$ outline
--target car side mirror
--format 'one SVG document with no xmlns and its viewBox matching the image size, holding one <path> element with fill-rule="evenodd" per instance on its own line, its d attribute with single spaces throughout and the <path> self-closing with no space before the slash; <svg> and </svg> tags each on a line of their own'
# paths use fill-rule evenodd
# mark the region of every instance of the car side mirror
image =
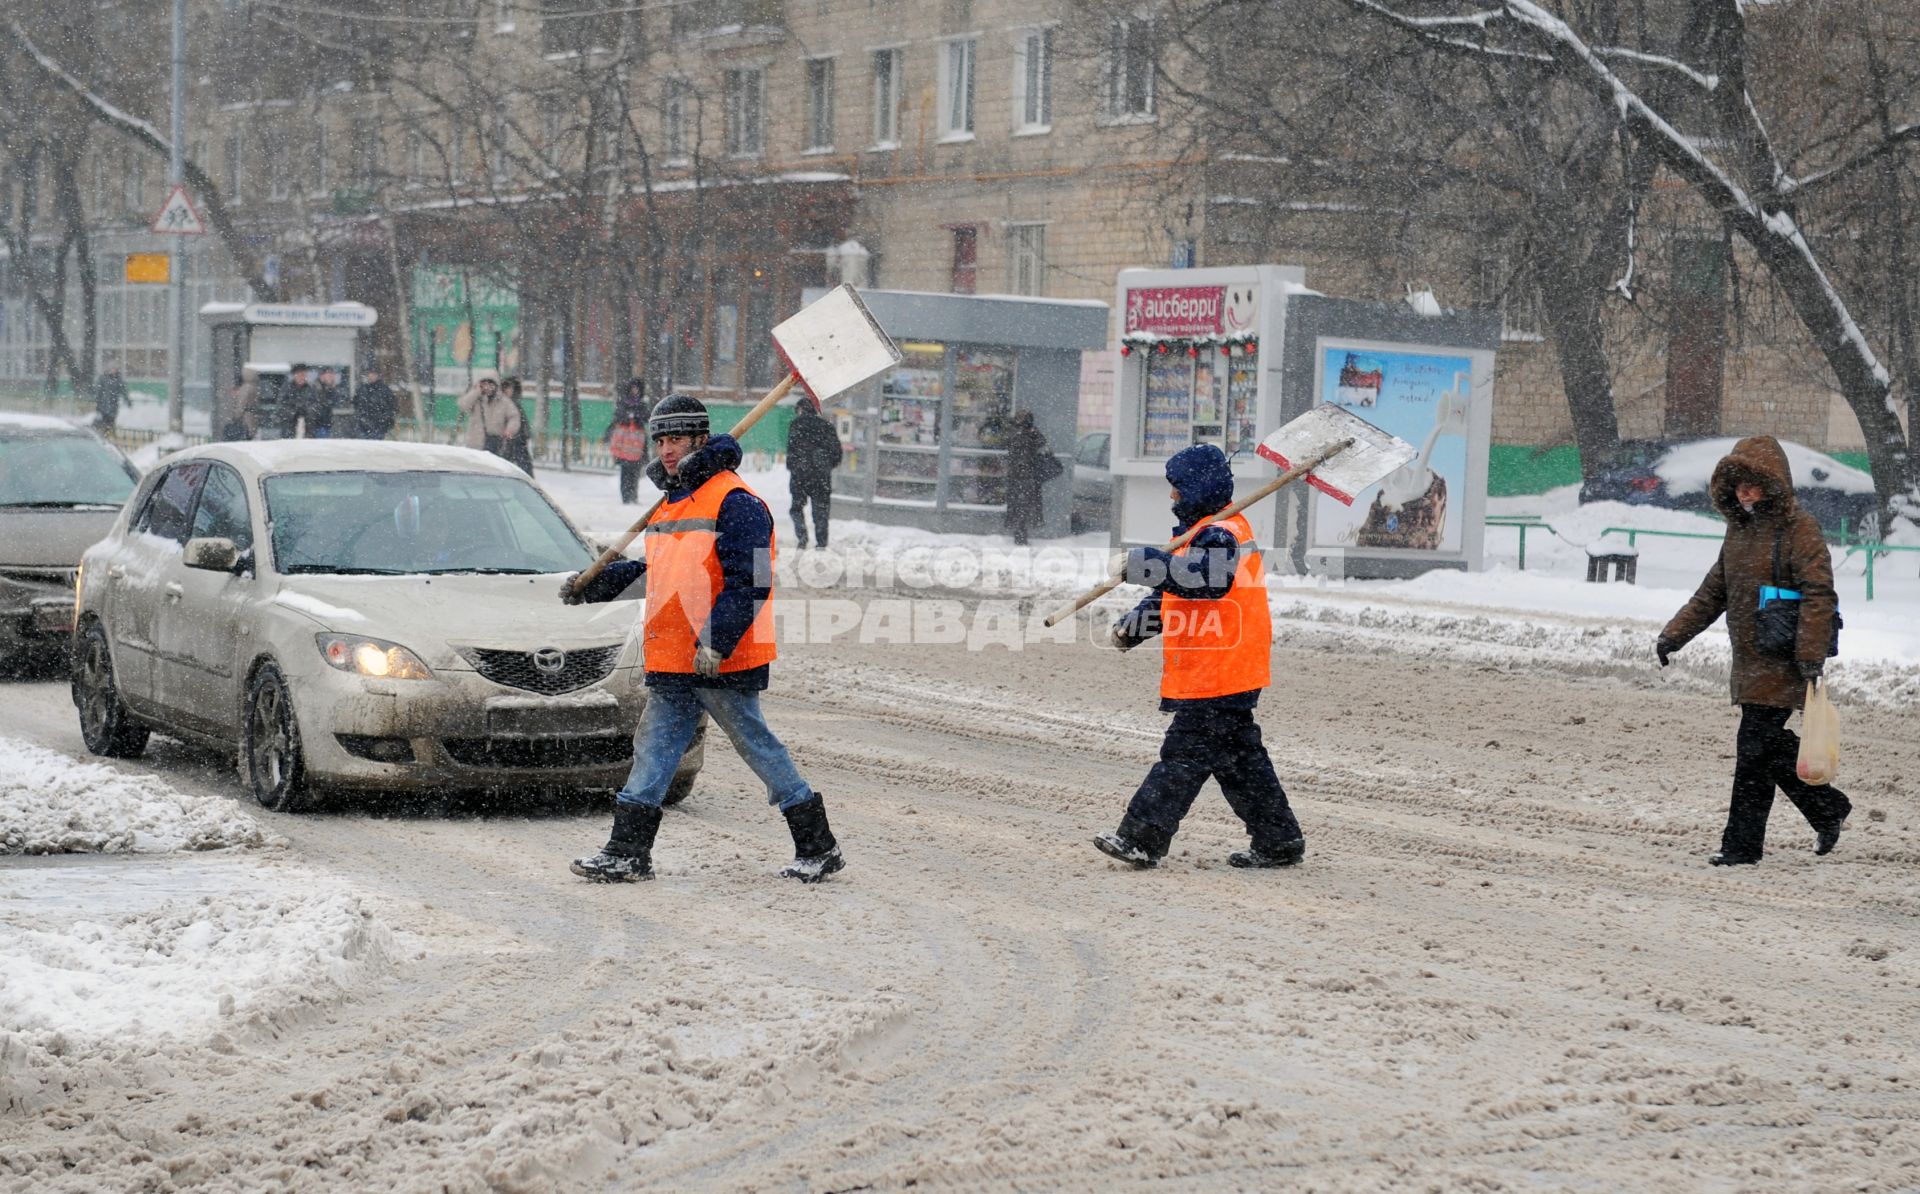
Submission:
<svg viewBox="0 0 1920 1194">
<path fill-rule="evenodd" d="M 184 563 L 188 568 L 234 573 L 240 557 L 236 543 L 231 538 L 195 538 L 187 541 L 184 548 Z"/>
<path fill-rule="evenodd" d="M 1816 466 L 1811 470 L 1811 474 L 1814 480 L 1821 482 L 1827 481 L 1830 475 L 1828 471 L 1822 468 Z"/>
</svg>

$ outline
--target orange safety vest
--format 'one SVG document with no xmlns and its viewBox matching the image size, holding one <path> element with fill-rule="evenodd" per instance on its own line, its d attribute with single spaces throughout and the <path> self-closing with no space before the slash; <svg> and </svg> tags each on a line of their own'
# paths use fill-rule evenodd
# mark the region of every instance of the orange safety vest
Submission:
<svg viewBox="0 0 1920 1194">
<path fill-rule="evenodd" d="M 609 446 L 611 453 L 616 459 L 629 462 L 645 459 L 647 447 L 646 431 L 643 424 L 623 422 L 614 425 L 609 438 Z"/>
<path fill-rule="evenodd" d="M 647 672 L 692 674 L 699 641 L 724 582 L 717 550 L 717 522 L 724 499 L 737 490 L 754 493 L 735 472 L 728 471 L 711 478 L 682 500 L 663 503 L 648 521 L 645 531 L 647 579 L 644 657 Z M 770 663 L 777 657 L 770 597 L 732 653 L 721 665 L 721 673 L 748 671 Z M 775 541 L 770 530 L 766 542 L 766 566 L 771 577 Z"/>
<path fill-rule="evenodd" d="M 1184 598 L 1169 592 L 1162 597 L 1163 671 L 1160 695 L 1168 699 L 1204 699 L 1241 693 L 1269 686 L 1272 630 L 1261 555 L 1253 543 L 1254 532 L 1243 514 L 1213 523 L 1231 531 L 1240 546 L 1232 588 L 1218 600 Z M 1183 557 L 1191 548 L 1191 543 L 1174 554 Z"/>
</svg>

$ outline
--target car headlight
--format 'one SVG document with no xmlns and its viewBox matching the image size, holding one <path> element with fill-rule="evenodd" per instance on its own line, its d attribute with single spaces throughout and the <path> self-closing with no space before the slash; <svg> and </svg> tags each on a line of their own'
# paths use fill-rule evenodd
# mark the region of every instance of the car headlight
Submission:
<svg viewBox="0 0 1920 1194">
<path fill-rule="evenodd" d="M 319 650 L 328 664 L 340 670 L 376 678 L 425 680 L 433 678 L 431 672 L 422 660 L 408 648 L 387 641 L 363 637 L 324 633 L 316 636 Z"/>
</svg>

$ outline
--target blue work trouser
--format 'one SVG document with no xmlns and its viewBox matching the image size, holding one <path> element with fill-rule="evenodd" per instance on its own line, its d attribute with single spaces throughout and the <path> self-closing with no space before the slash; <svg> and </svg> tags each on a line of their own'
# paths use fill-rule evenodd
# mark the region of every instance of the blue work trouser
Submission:
<svg viewBox="0 0 1920 1194">
<path fill-rule="evenodd" d="M 699 722 L 703 708 L 724 731 L 743 760 L 767 786 L 769 802 L 784 811 L 815 798 L 810 784 L 800 775 L 784 745 L 774 735 L 761 716 L 758 691 L 705 687 L 653 687 L 634 739 L 634 763 L 626 783 L 616 797 L 621 802 L 660 807 Z"/>
</svg>

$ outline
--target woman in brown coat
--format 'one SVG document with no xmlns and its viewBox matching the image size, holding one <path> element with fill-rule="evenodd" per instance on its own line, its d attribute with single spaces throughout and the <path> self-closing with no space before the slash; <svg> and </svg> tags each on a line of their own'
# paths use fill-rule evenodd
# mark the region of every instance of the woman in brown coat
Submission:
<svg viewBox="0 0 1920 1194">
<path fill-rule="evenodd" d="M 1837 605 L 1828 550 L 1815 517 L 1798 509 L 1785 453 L 1771 435 L 1742 438 L 1716 466 L 1710 481 L 1711 499 L 1728 524 L 1720 555 L 1693 597 L 1662 630 L 1655 647 L 1660 664 L 1725 613 L 1732 652 L 1731 695 L 1742 710 L 1729 815 L 1714 865 L 1754 864 L 1762 857 L 1766 826 L 1776 786 L 1794 803 L 1816 833 L 1816 855 L 1832 851 L 1852 805 L 1837 788 L 1807 785 L 1795 774 L 1799 738 L 1785 726 L 1793 711 L 1803 704 L 1806 685 L 1820 676 L 1831 644 Z M 1799 592 L 1797 639 L 1791 660 L 1764 655 L 1756 648 L 1755 623 L 1763 584 Z"/>
</svg>

